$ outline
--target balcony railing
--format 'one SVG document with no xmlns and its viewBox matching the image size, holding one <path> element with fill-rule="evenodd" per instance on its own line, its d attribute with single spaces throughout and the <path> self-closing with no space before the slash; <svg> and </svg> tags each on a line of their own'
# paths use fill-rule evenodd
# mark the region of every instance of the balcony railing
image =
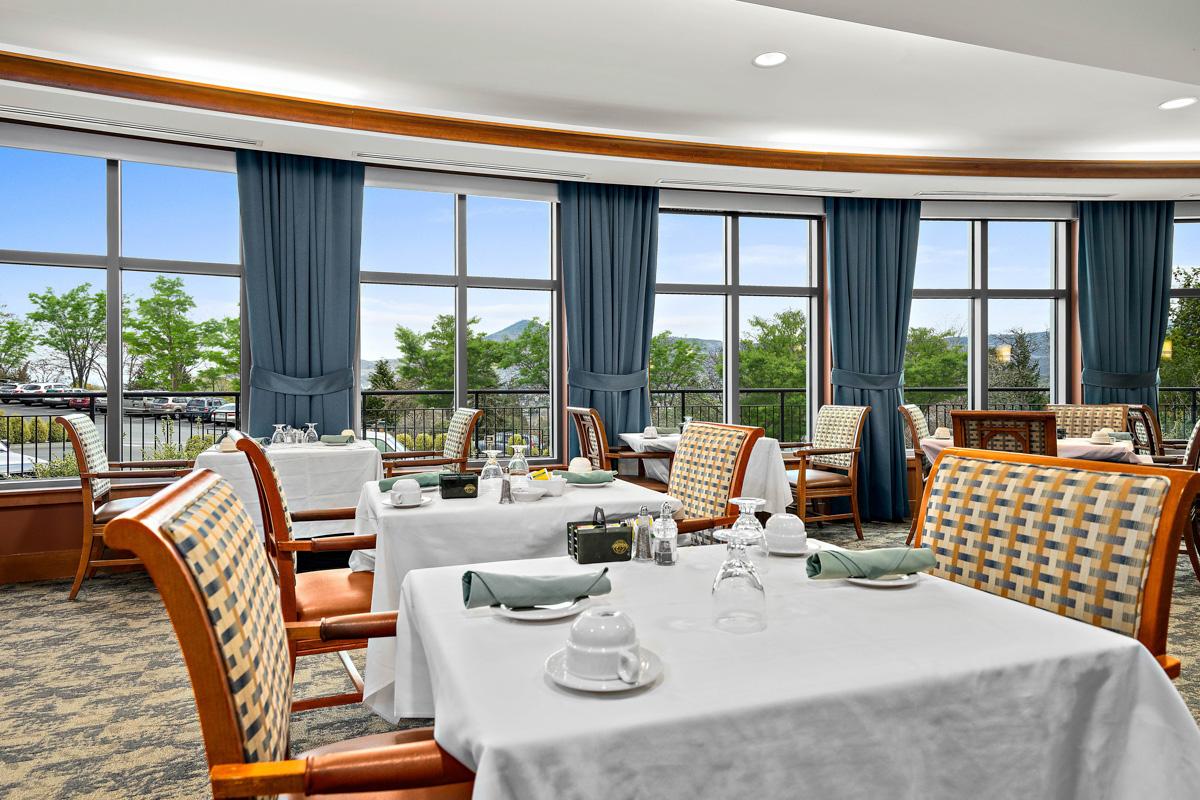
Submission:
<svg viewBox="0 0 1200 800">
<path fill-rule="evenodd" d="M 363 390 L 362 395 L 362 434 L 364 438 L 379 440 L 386 446 L 412 450 L 442 450 L 444 437 L 453 413 L 453 392 L 448 390 Z M 552 440 L 553 417 L 547 392 L 527 389 L 488 389 L 467 391 L 467 402 L 472 407 L 485 409 L 485 414 L 474 432 L 471 455 L 482 459 L 484 450 L 495 449 L 511 454 L 514 444 L 528 445 L 527 453 L 534 457 L 554 456 Z"/>
</svg>

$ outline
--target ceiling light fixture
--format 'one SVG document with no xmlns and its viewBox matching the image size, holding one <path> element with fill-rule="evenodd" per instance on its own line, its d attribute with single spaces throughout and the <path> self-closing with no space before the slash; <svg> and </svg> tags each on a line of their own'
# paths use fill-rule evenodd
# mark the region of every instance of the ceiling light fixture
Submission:
<svg viewBox="0 0 1200 800">
<path fill-rule="evenodd" d="M 1162 110 L 1174 110 L 1187 107 L 1197 103 L 1198 98 L 1194 96 L 1189 96 L 1171 99 L 1158 104 L 1158 108 Z"/>
<path fill-rule="evenodd" d="M 787 54 L 773 51 L 760 54 L 754 58 L 752 62 L 756 67 L 763 68 L 772 68 L 783 64 L 788 58 Z"/>
</svg>

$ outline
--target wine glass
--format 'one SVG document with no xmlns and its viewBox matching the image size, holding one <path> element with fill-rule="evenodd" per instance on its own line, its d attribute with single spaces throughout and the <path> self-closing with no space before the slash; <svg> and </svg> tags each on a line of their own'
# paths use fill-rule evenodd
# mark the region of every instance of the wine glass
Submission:
<svg viewBox="0 0 1200 800">
<path fill-rule="evenodd" d="M 276 423 L 274 426 L 274 430 L 270 439 L 270 444 L 273 445 L 281 444 L 285 442 L 284 423 Z"/>
<path fill-rule="evenodd" d="M 490 479 L 503 478 L 504 474 L 503 470 L 499 464 L 497 458 L 501 451 L 493 449 L 484 450 L 487 459 L 481 471 L 480 476 L 481 481 Z"/>
<path fill-rule="evenodd" d="M 316 423 L 312 422 L 305 422 L 306 428 L 304 435 L 304 442 L 310 444 L 314 444 L 319 442 L 319 437 L 316 428 Z"/>
<path fill-rule="evenodd" d="M 727 541 L 727 555 L 716 576 L 712 591 L 714 625 L 719 629 L 735 633 L 754 633 L 766 627 L 765 605 L 765 592 L 758 569 L 748 555 L 746 546 L 762 538 L 762 528 L 754 514 L 756 509 L 765 502 L 761 499 L 739 497 L 730 500 L 740 508 L 740 516 L 731 528 L 714 534 L 716 538 Z"/>
<path fill-rule="evenodd" d="M 525 456 L 525 451 L 528 445 L 513 444 L 514 454 L 508 464 L 508 472 L 510 477 L 528 475 L 529 471 L 529 467 L 528 462 Z"/>
</svg>

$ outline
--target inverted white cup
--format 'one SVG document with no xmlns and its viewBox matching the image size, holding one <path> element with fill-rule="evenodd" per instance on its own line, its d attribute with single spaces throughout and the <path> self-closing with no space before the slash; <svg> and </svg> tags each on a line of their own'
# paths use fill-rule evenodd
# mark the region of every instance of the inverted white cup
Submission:
<svg viewBox="0 0 1200 800">
<path fill-rule="evenodd" d="M 610 680 L 617 679 L 630 684 L 636 683 L 641 673 L 641 656 L 633 622 L 625 613 L 615 609 L 602 607 L 590 609 L 579 615 L 570 630 L 566 649 L 565 668 L 574 676 L 590 680 Z"/>
<path fill-rule="evenodd" d="M 419 483 L 413 479 L 400 479 L 394 484 L 390 494 L 393 504 L 400 505 L 412 505 L 421 502 L 421 488 Z"/>
</svg>

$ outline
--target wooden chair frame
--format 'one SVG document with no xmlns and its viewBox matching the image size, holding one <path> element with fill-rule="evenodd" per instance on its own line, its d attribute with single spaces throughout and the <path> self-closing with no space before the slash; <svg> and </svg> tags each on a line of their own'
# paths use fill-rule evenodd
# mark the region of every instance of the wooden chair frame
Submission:
<svg viewBox="0 0 1200 800">
<path fill-rule="evenodd" d="M 71 442 L 80 474 L 83 515 L 83 534 L 79 561 L 68 598 L 75 601 L 83 583 L 101 568 L 135 566 L 141 564 L 137 558 L 115 555 L 104 558 L 103 524 L 95 521 L 96 511 L 105 503 L 112 499 L 113 489 L 118 489 L 124 496 L 147 496 L 162 488 L 162 483 L 113 485 L 109 492 L 100 497 L 94 496 L 91 481 L 96 478 L 124 480 L 180 477 L 189 473 L 193 462 L 185 460 L 165 460 L 134 462 L 109 462 L 109 471 L 93 472 L 87 468 L 85 448 L 75 429 L 60 414 L 53 422 L 64 429 Z"/>
<path fill-rule="evenodd" d="M 1127 417 L 1128 429 L 1133 436 L 1135 451 L 1141 454 L 1153 456 L 1156 460 L 1165 456 L 1163 438 L 1160 424 L 1157 415 L 1149 405 L 1141 404 L 1132 404 L 1127 407 Z M 1139 423 L 1145 429 L 1149 437 L 1149 441 L 1141 441 L 1138 433 Z"/>
<path fill-rule="evenodd" d="M 1128 411 L 1130 405 L 1119 403 L 1099 403 L 1095 404 L 1081 403 L 1047 403 L 1044 409 L 1056 415 L 1056 430 L 1058 426 L 1058 411 L 1066 412 L 1072 409 L 1082 409 L 1103 407 L 1108 408 L 1119 408 L 1124 410 L 1121 427 L 1113 430 L 1128 431 L 1130 427 Z M 1068 428 L 1067 437 L 1074 437 L 1079 435 L 1090 436 L 1092 431 L 1083 432 L 1079 431 L 1072 432 Z"/>
<path fill-rule="evenodd" d="M 709 425 L 745 431 L 747 435 L 735 460 L 733 475 L 730 482 L 729 495 L 726 502 L 725 515 L 711 518 L 686 518 L 677 520 L 677 526 L 680 533 L 696 533 L 732 525 L 739 515 L 737 508 L 729 500 L 741 494 L 748 462 L 752 451 L 757 441 L 765 435 L 764 429 L 759 427 L 735 425 L 723 423 L 704 422 L 699 424 Z"/>
<path fill-rule="evenodd" d="M 1070 459 L 1021 453 L 960 448 L 945 449 L 934 462 L 932 470 L 935 474 L 943 457 L 956 456 L 1045 467 L 1057 467 L 1087 472 L 1104 472 L 1159 476 L 1167 479 L 1170 484 L 1151 551 L 1146 581 L 1142 593 L 1142 616 L 1136 637 L 1156 658 L 1171 678 L 1179 677 L 1180 659 L 1167 654 L 1167 638 L 1174 577 L 1181 538 L 1200 489 L 1200 473 L 1157 466 Z M 922 519 L 929 504 L 934 481 L 927 481 L 922 503 Z M 914 546 L 921 546 L 923 530 L 919 528 L 914 542 Z"/>
<path fill-rule="evenodd" d="M 1043 428 L 1043 434 L 1047 450 L 1045 454 L 1052 457 L 1057 456 L 1057 419 L 1054 411 L 1003 411 L 981 410 L 951 410 L 951 416 L 954 447 L 965 447 L 966 424 L 967 420 L 1000 420 L 1023 421 L 1026 425 L 1024 436 L 1020 430 L 1010 428 L 999 428 L 980 436 L 984 444 L 992 438 L 1001 435 L 1012 436 L 1023 441 L 1025 449 L 1024 453 L 1029 455 L 1030 440 L 1033 428 L 1039 425 Z M 983 447 L 990 452 L 1013 452 L 1004 450 L 993 450 Z"/>
<path fill-rule="evenodd" d="M 581 454 L 594 462 L 598 460 L 602 469 L 616 471 L 617 465 L 613 463 L 623 460 L 636 461 L 638 469 L 637 476 L 622 476 L 622 479 L 641 485 L 656 491 L 665 492 L 668 485 L 647 477 L 645 471 L 645 460 L 667 460 L 669 473 L 676 453 L 665 451 L 636 452 L 631 449 L 611 449 L 608 444 L 605 426 L 597 410 L 592 408 L 567 406 L 566 410 L 575 427 Z M 589 417 L 596 426 L 600 449 L 594 460 L 591 455 L 585 419 Z"/>
<path fill-rule="evenodd" d="M 917 467 L 921 474 L 923 485 L 929 473 L 926 467 L 928 461 L 921 446 L 916 424 L 909 410 L 905 405 L 901 404 L 897 408 L 907 427 L 913 445 L 914 457 L 917 463 Z M 915 498 L 910 504 L 912 518 L 908 535 L 906 539 L 906 544 L 912 544 L 920 519 L 920 498 Z"/>
<path fill-rule="evenodd" d="M 135 510 L 122 515 L 105 526 L 104 538 L 111 548 L 133 552 L 146 567 L 160 593 L 178 639 L 190 675 L 203 736 L 213 794 L 217 798 L 239 798 L 293 792 L 309 794 L 381 790 L 441 786 L 446 792 L 433 795 L 414 791 L 413 798 L 469 798 L 474 775 L 435 743 L 429 730 L 414 731 L 400 744 L 272 762 L 247 763 L 241 747 L 242 737 L 219 646 L 202 597 L 175 546 L 160 531 L 161 526 L 210 487 L 219 478 L 209 470 L 199 470 L 164 488 Z M 395 615 L 371 614 L 329 618 L 317 622 L 287 625 L 289 638 L 359 639 L 395 635 Z"/>
<path fill-rule="evenodd" d="M 381 454 L 384 462 L 386 476 L 391 477 L 402 474 L 423 471 L 429 467 L 435 466 L 439 467 L 454 466 L 458 472 L 466 472 L 476 428 L 484 413 L 484 409 L 475 409 L 464 435 L 463 449 L 458 457 L 446 457 L 442 451 L 418 451 L 386 452 Z"/>
<path fill-rule="evenodd" d="M 280 591 L 280 602 L 286 623 L 295 623 L 299 617 L 296 590 L 296 573 L 293 554 L 299 552 L 341 552 L 376 547 L 375 534 L 338 534 L 303 540 L 292 539 L 284 505 L 268 455 L 257 440 L 231 429 L 228 435 L 238 449 L 247 456 L 258 494 L 268 556 L 273 561 Z M 292 710 L 299 711 L 358 702 L 362 700 L 363 680 L 348 651 L 366 648 L 366 639 L 334 640 L 314 638 L 310 640 L 298 639 L 290 642 L 290 662 L 294 673 L 296 660 L 301 656 L 336 653 L 354 686 L 354 692 L 295 700 Z M 354 520 L 357 510 L 351 507 L 290 512 L 291 522 Z"/>
<path fill-rule="evenodd" d="M 815 448 L 809 442 L 789 443 L 780 447 L 798 448 L 784 458 L 785 469 L 797 468 L 797 476 L 795 500 L 797 514 L 805 523 L 830 522 L 849 519 L 853 522 L 858 540 L 864 538 L 860 518 L 857 495 L 859 455 L 861 451 L 861 438 L 871 407 L 866 405 L 864 413 L 860 417 L 852 440 L 860 445 L 846 448 Z M 811 458 L 817 455 L 850 454 L 851 460 L 848 469 L 820 463 L 821 471 L 845 473 L 851 481 L 848 486 L 809 489 L 804 478 Z M 807 502 L 833 499 L 848 498 L 852 509 L 848 513 L 828 514 L 808 513 Z"/>
</svg>

